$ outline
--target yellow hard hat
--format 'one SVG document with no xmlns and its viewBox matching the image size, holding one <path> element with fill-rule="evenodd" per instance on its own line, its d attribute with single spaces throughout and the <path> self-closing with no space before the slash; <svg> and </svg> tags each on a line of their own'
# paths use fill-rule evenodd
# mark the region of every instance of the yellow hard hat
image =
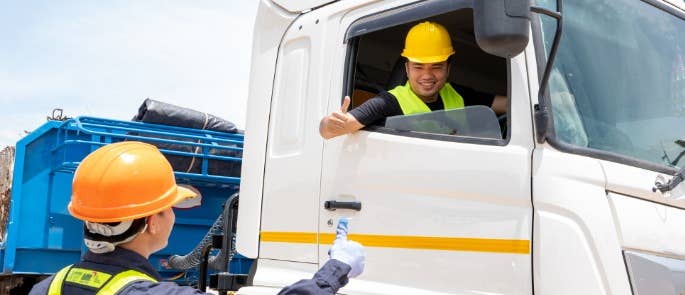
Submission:
<svg viewBox="0 0 685 295">
<path fill-rule="evenodd" d="M 408 33 L 406 37 L 404 51 L 400 54 L 413 62 L 422 63 L 433 63 L 442 62 L 448 59 L 454 52 L 449 34 L 445 27 L 437 23 L 426 21 L 413 26 Z"/>
<path fill-rule="evenodd" d="M 85 221 L 102 223 L 107 222 L 117 222 L 136 219 L 152 215 L 165 210 L 184 199 L 195 197 L 195 193 L 188 189 L 177 186 L 171 165 L 155 146 L 141 142 L 127 141 L 107 145 L 98 149 L 86 157 L 80 164 L 75 173 L 72 188 L 72 196 L 68 209 L 72 216 Z"/>
</svg>

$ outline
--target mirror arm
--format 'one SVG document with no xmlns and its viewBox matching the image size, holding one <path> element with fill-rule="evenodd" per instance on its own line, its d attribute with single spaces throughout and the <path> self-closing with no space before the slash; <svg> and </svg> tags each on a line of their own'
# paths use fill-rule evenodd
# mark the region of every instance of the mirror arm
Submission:
<svg viewBox="0 0 685 295">
<path fill-rule="evenodd" d="M 550 52 L 540 84 L 538 96 L 538 103 L 535 107 L 536 135 L 538 143 L 543 143 L 548 135 L 548 131 L 551 127 L 550 112 L 550 108 L 551 100 L 546 100 L 547 86 L 550 74 L 556 55 L 559 44 L 563 31 L 563 23 L 562 12 L 563 14 L 562 0 L 557 0 L 557 6 L 558 12 L 552 11 L 541 7 L 533 6 L 531 8 L 531 12 L 542 14 L 555 18 L 557 21 L 557 26 L 552 46 Z"/>
</svg>

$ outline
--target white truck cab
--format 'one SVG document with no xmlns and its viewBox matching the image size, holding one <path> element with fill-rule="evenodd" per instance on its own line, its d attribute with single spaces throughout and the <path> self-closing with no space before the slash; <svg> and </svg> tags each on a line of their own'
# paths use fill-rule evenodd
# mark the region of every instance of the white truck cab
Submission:
<svg viewBox="0 0 685 295">
<path fill-rule="evenodd" d="M 364 244 L 367 256 L 365 271 L 339 292 L 349 294 L 685 294 L 685 184 L 677 185 L 685 165 L 685 9 L 685 2 L 652 0 L 605 0 L 541 1 L 487 0 L 305 1 L 261 0 L 255 24 L 237 235 L 237 252 L 255 261 L 248 285 L 239 294 L 276 294 L 281 287 L 310 276 L 326 261 L 338 218 L 350 217 L 350 238 Z M 498 116 L 477 99 L 464 109 L 389 119 L 349 135 L 323 140 L 318 132 L 319 119 L 339 108 L 344 95 L 352 97 L 352 108 L 404 81 L 404 65 L 400 55 L 408 28 L 424 19 L 440 23 L 449 30 L 456 53 L 450 61 L 450 82 L 478 93 L 508 96 L 507 113 Z M 436 121 L 437 127 L 413 128 L 415 122 Z M 552 12 L 560 12 L 561 30 Z"/>
</svg>

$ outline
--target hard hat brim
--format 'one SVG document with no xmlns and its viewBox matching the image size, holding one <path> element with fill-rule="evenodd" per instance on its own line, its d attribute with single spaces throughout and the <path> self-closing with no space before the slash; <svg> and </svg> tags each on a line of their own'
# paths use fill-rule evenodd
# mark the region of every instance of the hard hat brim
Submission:
<svg viewBox="0 0 685 295">
<path fill-rule="evenodd" d="M 156 214 L 174 206 L 176 204 L 187 199 L 196 197 L 198 195 L 190 189 L 176 185 L 175 189 L 175 193 L 174 197 L 168 196 L 159 200 L 154 204 L 149 204 L 146 206 L 158 206 L 156 208 L 133 214 L 121 214 L 122 208 L 117 208 L 99 209 L 100 212 L 95 213 L 88 209 L 75 206 L 72 200 L 68 205 L 68 210 L 73 217 L 81 220 L 93 222 L 118 222 L 128 220 L 132 220 L 145 217 Z M 173 193 L 173 188 L 172 188 L 169 193 Z M 110 217 L 102 217 L 104 216 L 112 216 Z"/>
<path fill-rule="evenodd" d="M 410 61 L 418 63 L 437 63 L 446 61 L 454 52 L 452 52 L 452 53 L 440 55 L 432 56 L 418 57 L 414 57 L 403 54 L 401 55 L 406 58 Z"/>
<path fill-rule="evenodd" d="M 177 185 L 177 194 L 176 199 L 173 203 L 173 205 L 175 205 L 182 201 L 183 201 L 187 199 L 191 199 L 197 197 L 197 193 L 185 187 Z"/>
</svg>

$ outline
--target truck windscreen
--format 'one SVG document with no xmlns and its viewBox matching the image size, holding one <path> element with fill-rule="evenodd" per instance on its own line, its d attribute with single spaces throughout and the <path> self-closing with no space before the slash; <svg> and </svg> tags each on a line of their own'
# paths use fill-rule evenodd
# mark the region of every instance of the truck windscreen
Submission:
<svg viewBox="0 0 685 295">
<path fill-rule="evenodd" d="M 681 168 L 685 165 L 685 20 L 651 4 L 635 0 L 576 0 L 564 2 L 564 22 L 563 33 L 549 83 L 556 139 L 576 146 L 605 151 L 670 167 Z M 550 48 L 556 27 L 556 21 L 550 18 L 541 17 L 542 40 L 547 54 Z M 556 0 L 537 1 L 544 7 L 554 8 Z"/>
</svg>

